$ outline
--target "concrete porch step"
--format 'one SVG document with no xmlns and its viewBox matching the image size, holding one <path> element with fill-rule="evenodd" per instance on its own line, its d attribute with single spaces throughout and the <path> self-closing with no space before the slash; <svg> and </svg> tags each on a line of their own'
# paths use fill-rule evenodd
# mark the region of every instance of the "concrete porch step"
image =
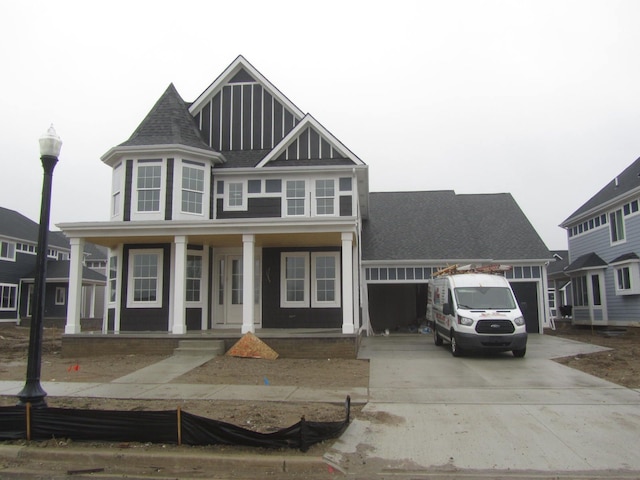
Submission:
<svg viewBox="0 0 640 480">
<path fill-rule="evenodd" d="M 174 351 L 174 355 L 223 355 L 225 352 L 225 344 L 224 340 L 215 340 L 179 340 L 178 347 Z"/>
</svg>

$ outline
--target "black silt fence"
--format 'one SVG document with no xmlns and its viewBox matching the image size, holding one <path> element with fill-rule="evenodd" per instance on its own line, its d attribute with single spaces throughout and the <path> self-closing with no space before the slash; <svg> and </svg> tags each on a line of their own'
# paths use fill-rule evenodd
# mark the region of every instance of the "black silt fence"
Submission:
<svg viewBox="0 0 640 480">
<path fill-rule="evenodd" d="M 322 441 L 336 437 L 343 433 L 350 421 L 350 396 L 345 400 L 345 419 L 334 422 L 321 422 L 307 421 L 303 418 L 294 425 L 269 433 L 257 432 L 231 424 L 191 414 L 180 410 L 162 411 L 129 411 L 46 408 L 32 409 L 28 406 L 0 407 L 0 440 L 47 440 L 53 438 L 65 438 L 77 441 L 100 441 L 157 443 L 194 445 L 231 445 L 272 448 L 293 448 L 305 451 L 311 446 Z"/>
</svg>

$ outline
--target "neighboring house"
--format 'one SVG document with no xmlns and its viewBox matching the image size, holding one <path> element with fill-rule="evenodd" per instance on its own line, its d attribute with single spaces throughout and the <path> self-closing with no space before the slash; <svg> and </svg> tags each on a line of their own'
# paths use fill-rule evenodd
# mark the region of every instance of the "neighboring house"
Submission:
<svg viewBox="0 0 640 480">
<path fill-rule="evenodd" d="M 457 195 L 451 191 L 370 193 L 369 216 L 363 223 L 362 263 L 367 296 L 365 316 L 370 318 L 372 331 L 403 328 L 425 318 L 426 306 L 426 283 L 435 271 L 452 264 L 467 265 L 505 264 L 513 267 L 506 275 L 521 305 L 526 304 L 523 312 L 529 333 L 541 332 L 546 323 L 548 306 L 546 300 L 547 283 L 545 266 L 551 257 L 550 252 L 510 194 L 489 194 Z"/>
<path fill-rule="evenodd" d="M 412 290 L 406 296 L 414 311 L 397 316 L 398 325 L 407 321 L 407 316 L 423 316 L 426 297 L 422 293 L 434 267 L 451 262 L 508 262 L 515 266 L 509 277 L 522 288 L 522 295 L 531 305 L 531 328 L 536 332 L 544 322 L 546 281 L 544 264 L 551 256 L 510 195 L 482 196 L 457 196 L 452 192 L 369 194 L 368 166 L 309 114 L 305 114 L 240 55 L 193 103 L 186 103 L 171 84 L 127 141 L 109 150 L 101 160 L 112 168 L 111 220 L 101 222 L 68 223 L 59 225 L 71 242 L 71 289 L 79 295 L 79 266 L 85 241 L 109 248 L 107 299 L 103 332 L 160 331 L 182 334 L 197 330 L 238 329 L 243 333 L 263 329 L 306 328 L 336 330 L 347 335 L 374 330 L 379 297 L 406 308 L 394 293 L 396 286 Z M 66 334 L 81 333 L 78 308 L 68 309 Z M 458 230 L 452 216 L 467 226 Z M 464 244 L 464 249 L 451 249 L 456 242 Z"/>
<path fill-rule="evenodd" d="M 567 250 L 551 251 L 554 260 L 549 263 L 547 268 L 548 284 L 548 297 L 550 318 L 555 319 L 567 318 L 571 316 L 571 306 L 573 302 L 572 298 L 570 277 L 566 270 L 569 264 L 569 254 Z"/>
<path fill-rule="evenodd" d="M 570 275 L 573 294 L 573 323 L 585 325 L 625 325 L 638 322 L 640 317 L 640 230 L 640 157 L 606 185 L 560 225 L 567 230 L 570 262 L 565 271 Z"/>
<path fill-rule="evenodd" d="M 35 274 L 37 245 L 39 225 L 26 217 L 15 211 L 0 207 L 0 321 L 8 321 L 17 322 L 32 315 L 32 298 Z M 45 296 L 45 318 L 65 318 L 67 313 L 70 246 L 68 240 L 59 232 L 50 232 L 48 236 L 48 247 L 47 274 Z M 86 311 L 84 317 L 92 317 L 91 313 L 98 307 L 98 317 L 102 316 L 103 295 L 105 276 L 84 267 L 82 284 L 88 297 L 84 304 Z M 92 247 L 93 255 L 98 260 L 100 248 Z M 107 263 L 103 249 L 103 263 Z"/>
</svg>

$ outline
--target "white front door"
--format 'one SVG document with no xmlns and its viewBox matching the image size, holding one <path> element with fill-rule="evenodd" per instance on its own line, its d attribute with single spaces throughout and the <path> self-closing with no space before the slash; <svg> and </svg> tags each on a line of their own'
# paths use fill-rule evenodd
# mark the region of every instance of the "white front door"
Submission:
<svg viewBox="0 0 640 480">
<path fill-rule="evenodd" d="M 242 255 L 228 253 L 216 255 L 215 268 L 215 276 L 216 276 L 213 311 L 215 325 L 219 327 L 240 327 L 243 322 L 243 259 Z M 254 267 L 255 271 L 254 285 L 255 289 L 254 321 L 256 325 L 260 324 L 261 313 L 260 304 L 260 259 L 256 258 Z"/>
<path fill-rule="evenodd" d="M 227 261 L 226 283 L 229 287 L 226 291 L 226 296 L 225 300 L 226 308 L 226 319 L 225 324 L 230 325 L 242 325 L 243 309 L 243 265 L 242 256 L 228 256 Z"/>
</svg>

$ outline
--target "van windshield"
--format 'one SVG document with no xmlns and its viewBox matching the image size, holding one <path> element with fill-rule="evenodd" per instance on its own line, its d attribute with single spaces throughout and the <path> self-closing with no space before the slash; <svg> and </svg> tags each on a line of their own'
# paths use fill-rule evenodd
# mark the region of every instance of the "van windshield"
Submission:
<svg viewBox="0 0 640 480">
<path fill-rule="evenodd" d="M 454 289 L 458 308 L 467 309 L 480 309 L 484 310 L 489 309 L 515 309 L 516 305 L 511 290 L 504 287 L 462 287 Z"/>
</svg>

